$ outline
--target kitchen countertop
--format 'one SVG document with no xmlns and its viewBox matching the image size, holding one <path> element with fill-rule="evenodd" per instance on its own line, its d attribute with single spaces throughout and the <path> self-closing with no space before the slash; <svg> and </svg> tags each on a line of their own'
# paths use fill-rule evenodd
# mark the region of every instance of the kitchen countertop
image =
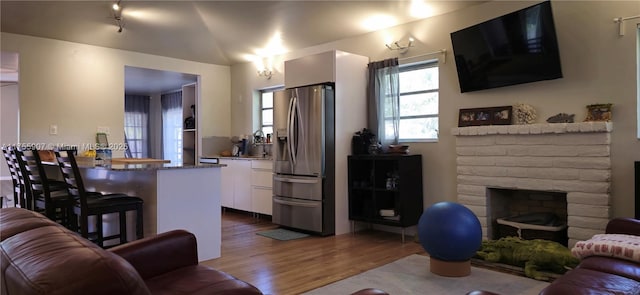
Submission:
<svg viewBox="0 0 640 295">
<path fill-rule="evenodd" d="M 227 167 L 223 164 L 210 164 L 206 163 L 194 165 L 188 165 L 164 163 L 162 164 L 115 164 L 98 166 L 84 165 L 78 165 L 82 168 L 107 170 L 114 171 L 153 171 L 157 170 L 178 169 L 185 169 L 208 168 L 212 168 Z"/>
<path fill-rule="evenodd" d="M 228 159 L 247 160 L 265 160 L 272 161 L 273 159 L 272 157 L 252 156 L 242 156 L 238 157 L 226 156 L 208 156 L 205 158 L 209 158 Z"/>
<path fill-rule="evenodd" d="M 112 158 L 111 161 L 114 164 L 144 164 L 165 163 L 169 163 L 172 161 L 168 160 L 161 159 L 143 158 Z"/>
</svg>

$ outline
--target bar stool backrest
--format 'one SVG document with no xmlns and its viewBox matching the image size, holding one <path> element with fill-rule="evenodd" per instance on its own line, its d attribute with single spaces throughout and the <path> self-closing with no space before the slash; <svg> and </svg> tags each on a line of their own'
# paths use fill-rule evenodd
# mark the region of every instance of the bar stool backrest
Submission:
<svg viewBox="0 0 640 295">
<path fill-rule="evenodd" d="M 26 187 L 27 194 L 29 194 L 34 204 L 33 207 L 34 210 L 45 210 L 45 215 L 51 217 L 55 215 L 55 210 L 51 196 L 51 191 L 46 173 L 46 172 L 36 149 L 16 149 L 15 153 L 22 172 Z M 44 208 L 36 208 L 36 199 L 40 198 L 44 200 Z"/>
<path fill-rule="evenodd" d="M 17 202 L 13 205 L 32 210 L 33 208 L 32 203 L 29 199 L 26 183 L 23 176 L 23 172 L 20 168 L 16 154 L 17 148 L 13 146 L 8 146 L 10 147 L 6 147 L 6 153 L 3 147 L 3 153 L 8 164 L 14 186 L 14 202 Z"/>
<path fill-rule="evenodd" d="M 88 209 L 87 200 L 87 193 L 73 152 L 68 150 L 59 150 L 55 151 L 56 159 L 63 177 L 68 186 L 68 194 L 72 197 L 80 204 L 81 210 L 81 214 L 85 215 Z"/>
<path fill-rule="evenodd" d="M 19 206 L 21 202 L 20 203 L 24 189 L 20 185 L 20 181 L 18 175 L 18 168 L 16 164 L 12 155 L 14 147 L 10 146 L 2 146 L 3 155 L 7 164 L 9 173 L 10 173 L 13 188 L 14 200 L 14 206 Z"/>
</svg>

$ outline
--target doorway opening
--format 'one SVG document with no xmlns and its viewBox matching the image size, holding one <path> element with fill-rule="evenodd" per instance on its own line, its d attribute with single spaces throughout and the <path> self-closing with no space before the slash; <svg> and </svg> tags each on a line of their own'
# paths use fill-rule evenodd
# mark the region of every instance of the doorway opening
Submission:
<svg viewBox="0 0 640 295">
<path fill-rule="evenodd" d="M 127 152 L 127 157 L 138 158 L 154 158 L 171 160 L 171 164 L 192 164 L 196 163 L 198 141 L 197 124 L 197 116 L 199 97 L 199 75 L 129 66 L 125 66 L 125 139 L 129 148 Z M 184 125 L 188 121 L 190 122 L 189 126 Z"/>
</svg>

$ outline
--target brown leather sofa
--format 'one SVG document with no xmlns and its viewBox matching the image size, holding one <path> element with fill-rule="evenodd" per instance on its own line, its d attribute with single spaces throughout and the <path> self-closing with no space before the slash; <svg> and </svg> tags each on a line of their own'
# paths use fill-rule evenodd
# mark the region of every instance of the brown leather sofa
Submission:
<svg viewBox="0 0 640 295">
<path fill-rule="evenodd" d="M 19 208 L 1 208 L 0 213 L 0 260 L 1 270 L 0 295 L 19 294 L 23 295 L 36 294 L 56 295 L 61 294 L 90 294 L 95 295 L 136 294 L 262 294 L 257 288 L 226 273 L 198 264 L 195 235 L 182 230 L 177 230 L 139 240 L 106 250 L 37 213 Z"/>
<path fill-rule="evenodd" d="M 640 263 L 610 257 L 598 256 L 590 256 L 583 259 L 576 268 L 568 272 L 554 281 L 546 288 L 540 292 L 541 295 L 604 294 L 640 294 Z M 628 218 L 618 218 L 610 220 L 606 228 L 605 233 L 612 234 L 627 234 L 640 236 L 640 220 Z"/>
<path fill-rule="evenodd" d="M 184 294 L 199 294 L 250 295 L 263 293 L 250 284 L 223 272 L 198 264 L 196 237 L 185 230 L 176 230 L 149 237 L 105 250 L 38 213 L 20 208 L 1 208 L 0 216 L 0 295 L 29 295 L 33 294 L 64 295 L 90 294 L 95 295 Z M 385 291 L 369 288 L 352 293 L 352 295 L 388 295 Z"/>
</svg>

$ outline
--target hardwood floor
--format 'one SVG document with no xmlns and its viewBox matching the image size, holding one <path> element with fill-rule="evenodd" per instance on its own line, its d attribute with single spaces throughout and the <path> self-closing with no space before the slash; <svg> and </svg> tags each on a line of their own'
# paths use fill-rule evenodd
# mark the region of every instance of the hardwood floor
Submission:
<svg viewBox="0 0 640 295">
<path fill-rule="evenodd" d="M 356 233 L 325 237 L 313 236 L 297 240 L 281 241 L 271 239 L 255 234 L 260 231 L 278 228 L 267 219 L 255 219 L 250 214 L 227 211 L 222 216 L 222 257 L 203 262 L 204 264 L 226 272 L 252 284 L 266 294 L 284 295 L 291 294 L 299 294 L 391 262 L 414 253 L 425 254 L 421 246 L 409 237 L 406 243 L 402 244 L 400 234 L 372 230 L 360 231 Z"/>
</svg>

